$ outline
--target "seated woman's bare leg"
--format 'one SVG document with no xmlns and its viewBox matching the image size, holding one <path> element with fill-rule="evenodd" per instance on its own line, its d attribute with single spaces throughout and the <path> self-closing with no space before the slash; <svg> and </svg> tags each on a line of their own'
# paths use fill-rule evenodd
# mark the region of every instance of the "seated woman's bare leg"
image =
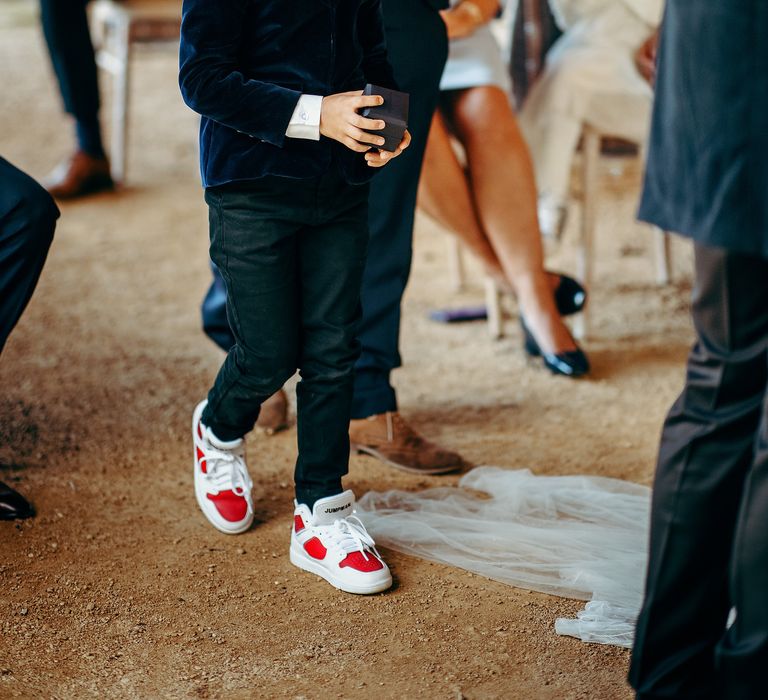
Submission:
<svg viewBox="0 0 768 700">
<path fill-rule="evenodd" d="M 452 122 L 467 154 L 472 209 L 476 214 L 481 227 L 516 295 L 527 324 L 542 350 L 549 353 L 558 353 L 576 349 L 576 344 L 556 308 L 552 292 L 553 278 L 544 269 L 543 251 L 537 216 L 537 195 L 534 174 L 529 153 L 506 95 L 499 87 L 483 86 L 459 91 L 451 102 Z"/>
<path fill-rule="evenodd" d="M 463 168 L 452 147 L 449 133 L 439 109 L 433 117 L 426 148 L 418 196 L 418 206 L 444 228 L 453 233 L 480 258 L 489 274 L 507 286 L 506 279 L 496 253 L 485 234 L 474 209 L 474 202 Z"/>
</svg>

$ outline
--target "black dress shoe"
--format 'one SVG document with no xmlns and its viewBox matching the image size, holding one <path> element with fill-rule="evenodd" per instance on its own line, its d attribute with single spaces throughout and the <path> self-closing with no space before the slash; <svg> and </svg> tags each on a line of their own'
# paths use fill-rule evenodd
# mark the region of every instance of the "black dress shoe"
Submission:
<svg viewBox="0 0 768 700">
<path fill-rule="evenodd" d="M 565 316 L 579 313 L 585 306 L 587 299 L 587 291 L 578 281 L 564 274 L 554 273 L 558 275 L 560 280 L 558 286 L 555 290 L 554 295 L 556 306 L 561 316 Z"/>
<path fill-rule="evenodd" d="M 585 375 L 589 372 L 590 366 L 587 356 L 578 346 L 575 350 L 558 353 L 543 353 L 521 315 L 520 321 L 524 336 L 524 350 L 531 357 L 541 357 L 544 364 L 552 373 L 575 378 Z"/>
<path fill-rule="evenodd" d="M 28 518 L 35 515 L 35 511 L 28 501 L 16 491 L 2 482 L 0 482 L 0 520 L 8 520 Z"/>
</svg>

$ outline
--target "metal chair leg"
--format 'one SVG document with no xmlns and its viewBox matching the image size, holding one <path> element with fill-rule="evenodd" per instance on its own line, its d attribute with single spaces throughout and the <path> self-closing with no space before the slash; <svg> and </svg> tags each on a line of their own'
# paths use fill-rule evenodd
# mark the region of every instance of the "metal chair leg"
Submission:
<svg viewBox="0 0 768 700">
<path fill-rule="evenodd" d="M 659 285 L 665 285 L 670 283 L 671 279 L 671 266 L 672 262 L 671 253 L 671 239 L 669 233 L 657 227 L 654 227 L 655 231 L 656 280 Z"/>
</svg>

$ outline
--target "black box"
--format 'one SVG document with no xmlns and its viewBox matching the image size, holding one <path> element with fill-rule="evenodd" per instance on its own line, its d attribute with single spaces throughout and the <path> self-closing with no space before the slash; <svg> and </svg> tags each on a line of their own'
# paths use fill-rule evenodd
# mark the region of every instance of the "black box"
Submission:
<svg viewBox="0 0 768 700">
<path fill-rule="evenodd" d="M 390 152 L 394 152 L 402 140 L 407 127 L 409 103 L 409 94 L 373 85 L 367 84 L 364 90 L 363 95 L 381 95 L 384 99 L 384 103 L 376 107 L 368 107 L 361 111 L 361 115 L 366 118 L 383 120 L 385 124 L 384 130 L 371 130 L 367 132 L 385 137 L 385 144 L 375 148 Z"/>
</svg>

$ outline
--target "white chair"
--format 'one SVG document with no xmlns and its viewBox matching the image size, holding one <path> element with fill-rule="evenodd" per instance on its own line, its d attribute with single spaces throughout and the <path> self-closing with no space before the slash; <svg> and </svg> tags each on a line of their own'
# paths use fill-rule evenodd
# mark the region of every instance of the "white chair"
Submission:
<svg viewBox="0 0 768 700">
<path fill-rule="evenodd" d="M 110 158 L 113 179 L 117 182 L 124 182 L 126 175 L 126 162 L 129 102 L 131 48 L 134 43 L 177 40 L 179 33 L 181 14 L 181 0 L 97 0 L 93 5 L 91 18 L 97 66 L 112 75 L 113 81 Z"/>
<path fill-rule="evenodd" d="M 577 275 L 589 291 L 593 288 L 595 263 L 594 244 L 599 196 L 599 168 L 602 140 L 613 135 L 603 133 L 587 123 L 583 128 L 582 147 L 582 198 L 580 230 L 578 248 Z M 661 285 L 669 283 L 671 278 L 671 252 L 670 237 L 668 233 L 655 227 L 654 253 L 656 268 L 656 282 Z M 589 334 L 591 317 L 589 303 L 574 321 L 574 333 L 577 338 L 584 338 Z M 641 159 L 645 163 L 644 148 L 641 144 Z"/>
<path fill-rule="evenodd" d="M 500 339 L 503 335 L 503 312 L 501 300 L 503 293 L 495 280 L 486 276 L 484 283 L 486 312 L 487 316 L 487 326 L 489 334 L 493 339 Z M 451 270 L 451 277 L 456 291 L 463 291 L 466 286 L 466 268 L 463 256 L 463 247 L 458 237 L 449 234 L 449 263 Z"/>
</svg>

